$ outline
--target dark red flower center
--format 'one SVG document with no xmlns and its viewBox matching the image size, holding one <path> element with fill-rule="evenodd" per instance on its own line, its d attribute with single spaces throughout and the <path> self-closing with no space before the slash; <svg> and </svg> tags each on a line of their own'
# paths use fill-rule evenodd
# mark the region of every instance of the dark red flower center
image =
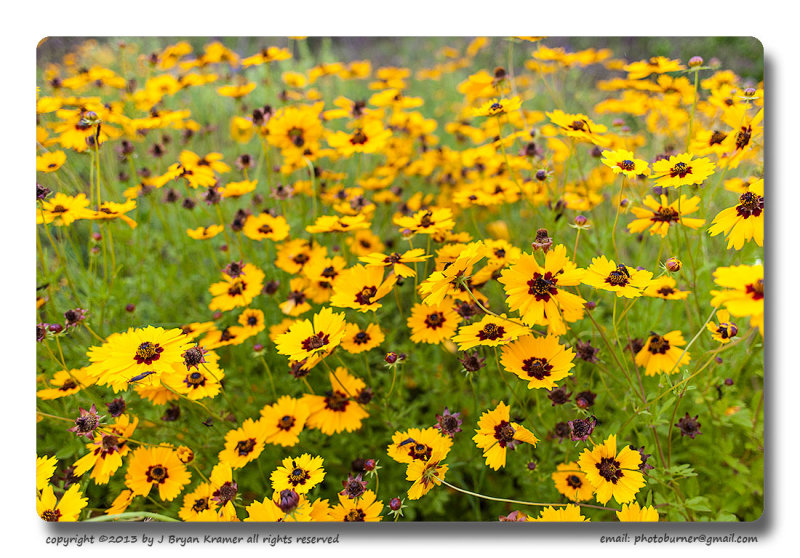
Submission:
<svg viewBox="0 0 800 558">
<path fill-rule="evenodd" d="M 238 441 L 234 449 L 239 456 L 245 456 L 250 454 L 254 449 L 256 444 L 256 440 L 252 438 L 247 438 L 249 439 Z"/>
<path fill-rule="evenodd" d="M 442 312 L 433 312 L 426 317 L 424 321 L 425 325 L 429 328 L 434 330 L 443 326 L 445 320 L 444 316 Z"/>
<path fill-rule="evenodd" d="M 670 348 L 670 343 L 665 337 L 657 335 L 650 336 L 650 341 L 648 349 L 652 354 L 665 354 Z"/>
<path fill-rule="evenodd" d="M 357 304 L 366 306 L 372 304 L 372 300 L 377 292 L 377 288 L 374 286 L 365 286 L 356 294 L 355 299 Z"/>
<path fill-rule="evenodd" d="M 679 215 L 678 211 L 673 208 L 660 206 L 654 213 L 653 217 L 651 217 L 651 221 L 658 222 L 675 222 L 679 221 Z"/>
<path fill-rule="evenodd" d="M 505 331 L 504 327 L 494 323 L 489 322 L 485 325 L 482 330 L 479 331 L 477 335 L 481 341 L 490 340 L 496 340 L 500 338 L 504 335 Z"/>
<path fill-rule="evenodd" d="M 549 376 L 553 367 L 551 366 L 545 358 L 532 357 L 524 360 L 522 368 L 527 374 L 529 377 L 533 377 L 540 381 L 547 376 Z"/>
<path fill-rule="evenodd" d="M 736 207 L 737 214 L 745 219 L 752 216 L 757 217 L 761 215 L 764 207 L 764 200 L 763 196 L 759 196 L 751 192 L 745 192 L 740 196 L 739 201 L 740 203 Z"/>
<path fill-rule="evenodd" d="M 550 297 L 559 293 L 555 285 L 557 284 L 557 279 L 548 271 L 543 275 L 535 271 L 533 278 L 527 282 L 529 289 L 529 294 L 533 295 L 537 301 L 548 301 Z"/>
<path fill-rule="evenodd" d="M 602 457 L 599 462 L 595 464 L 600 476 L 611 483 L 616 484 L 619 479 L 623 477 L 623 475 L 620 464 L 616 459 L 609 457 Z"/>
<path fill-rule="evenodd" d="M 164 351 L 159 345 L 148 341 L 140 344 L 136 351 L 134 358 L 138 365 L 143 363 L 149 365 L 160 358 L 160 354 Z"/>
<path fill-rule="evenodd" d="M 329 335 L 321 332 L 315 334 L 304 340 L 301 344 L 304 350 L 310 352 L 315 351 L 321 348 L 329 343 Z"/>
<path fill-rule="evenodd" d="M 499 424 L 495 426 L 495 433 L 494 435 L 501 447 L 505 447 L 514 441 L 515 430 L 511 424 L 507 421 L 503 420 Z"/>
<path fill-rule="evenodd" d="M 289 415 L 285 415 L 279 419 L 278 424 L 278 428 L 288 431 L 293 427 L 296 421 L 294 417 Z"/>
<path fill-rule="evenodd" d="M 683 162 L 677 162 L 672 168 L 670 172 L 670 177 L 674 178 L 676 177 L 684 178 L 688 174 L 692 174 L 692 167 L 687 165 Z"/>
<path fill-rule="evenodd" d="M 754 300 L 761 300 L 764 296 L 763 279 L 759 279 L 754 283 L 746 286 L 746 292 L 751 295 Z"/>
<path fill-rule="evenodd" d="M 153 465 L 148 468 L 146 475 L 148 481 L 154 483 L 163 484 L 168 477 L 168 473 L 167 468 L 161 465 Z"/>
<path fill-rule="evenodd" d="M 632 171 L 635 169 L 635 165 L 633 161 L 629 160 L 622 160 L 617 163 L 617 166 L 623 170 L 628 171 Z"/>
</svg>

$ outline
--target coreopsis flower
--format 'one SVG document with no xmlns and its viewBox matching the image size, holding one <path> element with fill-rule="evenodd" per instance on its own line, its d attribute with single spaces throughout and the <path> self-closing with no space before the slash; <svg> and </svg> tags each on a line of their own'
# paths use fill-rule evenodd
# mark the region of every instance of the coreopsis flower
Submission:
<svg viewBox="0 0 800 558">
<path fill-rule="evenodd" d="M 291 491 L 287 490 L 280 493 L 275 493 L 272 499 L 267 497 L 260 501 L 255 501 L 246 507 L 247 517 L 242 521 L 247 522 L 305 522 L 312 521 L 312 506 L 306 497 L 295 493 L 290 496 Z"/>
<path fill-rule="evenodd" d="M 269 143 L 284 151 L 315 152 L 319 151 L 319 142 L 325 132 L 319 117 L 323 103 L 320 102 L 312 106 L 305 105 L 301 106 L 287 106 L 277 110 L 267 123 L 268 139 Z"/>
<path fill-rule="evenodd" d="M 242 66 L 245 67 L 256 66 L 275 61 L 280 61 L 290 59 L 292 56 L 291 52 L 286 48 L 274 46 L 270 46 L 266 48 L 263 48 L 257 53 L 251 56 L 242 59 Z"/>
<path fill-rule="evenodd" d="M 452 210 L 448 208 L 431 208 L 429 209 L 422 209 L 410 216 L 398 216 L 393 219 L 393 223 L 401 230 L 407 229 L 413 233 L 422 234 L 435 235 L 450 232 L 455 226 Z"/>
<path fill-rule="evenodd" d="M 665 238 L 672 224 L 681 224 L 696 230 L 705 223 L 705 219 L 690 218 L 684 216 L 696 212 L 699 208 L 700 197 L 696 196 L 689 198 L 682 194 L 679 199 L 669 203 L 666 194 L 660 194 L 660 202 L 648 195 L 643 201 L 644 207 L 631 206 L 630 210 L 637 218 L 626 227 L 632 233 L 638 233 L 649 229 L 650 235 L 658 235 Z"/>
<path fill-rule="evenodd" d="M 437 304 L 429 305 L 417 303 L 412 307 L 410 316 L 407 320 L 407 325 L 411 332 L 410 338 L 412 342 L 417 343 L 437 344 L 451 338 L 455 333 L 461 320 L 451 299 L 445 299 Z"/>
<path fill-rule="evenodd" d="M 50 200 L 45 200 L 41 202 L 41 206 L 37 211 L 37 224 L 53 224 L 57 226 L 67 226 L 79 219 L 88 219 L 93 215 L 92 211 L 88 208 L 90 202 L 82 192 L 74 196 L 69 196 L 58 191 Z"/>
<path fill-rule="evenodd" d="M 613 497 L 620 504 L 628 503 L 634 500 L 636 494 L 645 484 L 645 479 L 639 469 L 641 458 L 640 453 L 625 446 L 617 453 L 616 435 L 611 435 L 601 444 L 596 446 L 592 449 L 585 449 L 580 455 L 578 461 L 580 469 L 594 488 L 597 501 L 604 505 Z"/>
<path fill-rule="evenodd" d="M 266 328 L 265 323 L 264 314 L 261 310 L 253 308 L 248 308 L 241 313 L 238 318 L 238 323 L 244 328 L 251 331 L 253 333 L 257 333 L 262 331 Z"/>
<path fill-rule="evenodd" d="M 219 506 L 218 515 L 221 521 L 238 521 L 238 519 L 233 502 L 237 495 L 238 491 L 238 485 L 233 479 L 232 467 L 227 463 L 218 463 L 212 470 L 209 479 L 211 495 L 210 500 Z"/>
<path fill-rule="evenodd" d="M 132 492 L 134 496 L 140 495 L 147 496 L 153 488 L 157 488 L 161 500 L 166 501 L 174 500 L 191 479 L 191 474 L 171 447 L 146 447 L 142 446 L 133 451 L 129 459 L 129 465 L 125 480 L 125 484 Z"/>
<path fill-rule="evenodd" d="M 578 462 L 573 462 L 557 464 L 557 472 L 552 473 L 551 477 L 558 492 L 573 502 L 581 502 L 590 500 L 594 493 L 594 489 L 584 473 L 579 470 Z"/>
<path fill-rule="evenodd" d="M 347 266 L 346 260 L 340 256 L 335 256 L 331 258 L 327 257 L 318 257 L 308 262 L 303 268 L 302 273 L 308 279 L 309 283 L 308 287 L 304 291 L 313 302 L 322 304 L 329 300 L 333 292 L 333 283 L 336 278 Z"/>
<path fill-rule="evenodd" d="M 330 299 L 330 304 L 335 307 L 356 309 L 361 312 L 374 311 L 382 306 L 378 301 L 392 290 L 397 279 L 396 275 L 390 274 L 384 280 L 384 269 L 380 267 L 369 267 L 358 264 L 339 273 L 333 283 L 333 293 Z"/>
<path fill-rule="evenodd" d="M 87 373 L 85 368 L 79 369 L 57 371 L 49 381 L 50 387 L 42 389 L 37 391 L 37 397 L 44 400 L 49 400 L 56 399 L 72 395 L 80 391 L 84 388 L 92 385 L 96 382 L 96 378 L 91 376 Z"/>
<path fill-rule="evenodd" d="M 247 83 L 235 85 L 227 85 L 218 87 L 216 91 L 221 96 L 239 99 L 253 91 L 256 87 L 256 83 L 252 82 L 247 82 Z"/>
<path fill-rule="evenodd" d="M 291 489 L 300 494 L 306 494 L 324 479 L 323 458 L 319 456 L 312 456 L 307 453 L 295 458 L 289 457 L 284 459 L 279 467 L 271 473 L 270 478 L 272 489 L 278 492 L 285 489 Z"/>
<path fill-rule="evenodd" d="M 622 148 L 617 150 L 604 150 L 602 162 L 611 169 L 616 174 L 622 174 L 626 177 L 630 178 L 634 178 L 638 176 L 647 176 L 651 173 L 648 163 L 643 160 L 634 158 L 633 153 Z"/>
<path fill-rule="evenodd" d="M 260 292 L 263 286 L 264 272 L 252 264 L 246 263 L 235 277 L 223 272 L 223 281 L 210 285 L 209 290 L 213 297 L 209 305 L 210 310 L 226 311 L 238 307 L 247 307 Z"/>
<path fill-rule="evenodd" d="M 196 240 L 204 240 L 212 238 L 216 236 L 224 230 L 224 225 L 215 225 L 203 226 L 193 229 L 187 229 L 186 232 L 189 237 Z"/>
<path fill-rule="evenodd" d="M 529 328 L 514 320 L 508 319 L 505 314 L 494 316 L 486 314 L 480 321 L 460 327 L 456 336 L 452 337 L 452 341 L 458 344 L 459 350 L 465 351 L 478 345 L 494 347 L 506 344 L 529 333 Z"/>
<path fill-rule="evenodd" d="M 119 495 L 115 498 L 110 507 L 105 510 L 106 514 L 111 515 L 119 514 L 125 512 L 132 502 L 135 496 L 131 490 L 127 489 L 121 491 Z"/>
<path fill-rule="evenodd" d="M 730 342 L 732 338 L 736 336 L 738 332 L 738 329 L 735 323 L 731 322 L 730 314 L 726 309 L 721 309 L 716 312 L 716 317 L 719 322 L 718 324 L 711 321 L 708 322 L 706 327 L 712 334 L 712 338 L 718 341 L 722 344 L 726 344 Z"/>
<path fill-rule="evenodd" d="M 335 131 L 326 138 L 329 145 L 344 157 L 348 157 L 355 153 L 375 153 L 383 149 L 392 134 L 391 130 L 384 127 L 380 120 L 372 118 L 363 120 L 351 133 L 343 131 Z"/>
<path fill-rule="evenodd" d="M 268 425 L 260 420 L 256 421 L 250 418 L 244 420 L 241 427 L 226 433 L 224 449 L 217 454 L 220 462 L 228 463 L 232 468 L 237 469 L 241 468 L 258 457 L 264 449 Z"/>
<path fill-rule="evenodd" d="M 750 323 L 752 327 L 758 327 L 763 336 L 764 322 L 764 276 L 763 265 L 759 264 L 754 266 L 743 265 L 717 268 L 714 272 L 714 282 L 725 290 L 711 290 L 712 299 L 710 303 L 714 306 L 723 305 L 734 317 L 750 317 Z"/>
<path fill-rule="evenodd" d="M 329 232 L 343 232 L 367 229 L 370 227 L 370 223 L 366 215 L 362 214 L 356 215 L 324 215 L 317 218 L 313 224 L 305 227 L 305 231 L 313 234 Z"/>
<path fill-rule="evenodd" d="M 550 389 L 555 388 L 558 381 L 570 375 L 570 371 L 574 366 L 573 362 L 575 355 L 574 351 L 558 344 L 558 338 L 554 336 L 540 337 L 526 335 L 503 347 L 500 361 L 506 370 L 528 382 L 528 389 L 536 389 L 541 388 Z"/>
<path fill-rule="evenodd" d="M 74 475 L 80 476 L 92 469 L 91 477 L 98 484 L 107 484 L 110 478 L 122 465 L 123 458 L 129 453 L 130 449 L 127 440 L 134 432 L 139 421 L 137 416 L 132 419 L 127 415 L 121 415 L 113 425 L 104 425 L 103 430 L 96 432 L 93 441 L 85 446 L 90 452 L 74 462 Z"/>
<path fill-rule="evenodd" d="M 400 277 L 416 277 L 416 271 L 406 264 L 411 263 L 420 262 L 430 257 L 430 255 L 425 255 L 425 250 L 420 248 L 409 250 L 402 254 L 395 252 L 388 255 L 376 252 L 368 255 L 359 257 L 359 260 L 367 264 L 367 267 L 391 267 L 394 274 Z"/>
<path fill-rule="evenodd" d="M 130 383 L 146 380 L 148 384 L 157 383 L 162 375 L 171 373 L 174 365 L 183 363 L 183 353 L 192 346 L 183 334 L 181 329 L 175 328 L 167 330 L 159 327 L 148 326 L 140 329 L 132 328 L 123 333 L 111 334 L 103 345 L 90 347 L 87 354 L 91 363 L 86 369 L 87 374 L 97 379 L 98 384 L 111 386 L 115 393 L 127 389 Z"/>
<path fill-rule="evenodd" d="M 324 396 L 305 394 L 301 399 L 309 407 L 309 415 L 306 423 L 308 427 L 318 429 L 326 435 L 331 435 L 344 431 L 350 432 L 361 429 L 362 421 L 370 415 L 358 399 L 366 388 L 366 384 L 360 379 L 352 375 L 344 368 L 339 367 L 330 373 L 329 378 L 332 387 Z"/>
<path fill-rule="evenodd" d="M 123 203 L 119 203 L 108 201 L 102 203 L 97 211 L 92 212 L 84 218 L 91 220 L 104 220 L 119 219 L 126 223 L 130 228 L 136 228 L 137 223 L 125 214 L 135 209 L 137 204 L 135 199 L 129 199 Z"/>
<path fill-rule="evenodd" d="M 649 59 L 630 63 L 625 65 L 622 69 L 628 72 L 627 80 L 638 80 L 649 76 L 654 73 L 661 74 L 683 70 L 685 67 L 677 60 L 670 59 L 662 56 L 656 56 Z"/>
<path fill-rule="evenodd" d="M 463 249 L 455 260 L 446 265 L 442 270 L 432 272 L 418 288 L 420 294 L 424 296 L 422 303 L 431 306 L 440 304 L 446 296 L 452 296 L 460 294 L 462 289 L 461 282 L 471 276 L 474 264 L 486 255 L 487 249 L 480 241 L 468 245 Z"/>
<path fill-rule="evenodd" d="M 535 447 L 539 441 L 534 434 L 522 425 L 510 420 L 510 407 L 501 401 L 495 409 L 483 413 L 478 421 L 478 428 L 473 439 L 479 449 L 483 450 L 483 456 L 486 460 L 486 465 L 495 470 L 505 467 L 507 450 L 514 449 L 518 444 L 523 442 L 528 443 Z"/>
<path fill-rule="evenodd" d="M 286 219 L 282 216 L 273 216 L 266 212 L 263 212 L 255 216 L 251 214 L 246 218 L 242 232 L 246 236 L 251 239 L 260 241 L 266 239 L 274 241 L 280 241 L 284 240 L 289 236 L 290 228 Z"/>
<path fill-rule="evenodd" d="M 279 353 L 288 356 L 291 360 L 299 361 L 312 357 L 324 357 L 331 353 L 335 347 L 339 345 L 345 333 L 345 321 L 343 313 L 334 313 L 330 307 L 325 307 L 313 316 L 313 321 L 307 319 L 293 323 L 286 332 L 278 336 L 275 340 L 276 347 Z"/>
<path fill-rule="evenodd" d="M 290 274 L 294 275 L 302 272 L 305 265 L 317 258 L 326 258 L 327 248 L 312 241 L 296 238 L 287 241 L 280 245 L 275 262 L 277 267 Z"/>
<path fill-rule="evenodd" d="M 53 456 L 43 456 L 41 457 L 37 456 L 36 465 L 36 481 L 37 493 L 47 486 L 55 472 L 58 460 Z"/>
<path fill-rule="evenodd" d="M 441 462 L 445 457 L 434 453 L 428 461 L 417 460 L 409 464 L 406 471 L 406 480 L 412 481 L 412 485 L 408 490 L 408 497 L 412 500 L 417 500 L 426 494 L 435 486 L 440 485 L 445 476 L 448 469 L 448 465 Z"/>
<path fill-rule="evenodd" d="M 615 513 L 620 522 L 655 522 L 659 521 L 659 515 L 657 510 L 652 506 L 641 507 L 636 501 L 628 504 L 623 504 L 621 509 Z"/>
<path fill-rule="evenodd" d="M 741 194 L 737 205 L 723 210 L 714 218 L 713 223 L 709 230 L 710 236 L 716 236 L 722 233 L 727 237 L 727 248 L 742 249 L 745 243 L 752 240 L 759 246 L 763 246 L 764 228 L 764 189 L 763 178 L 749 185 L 748 190 Z"/>
<path fill-rule="evenodd" d="M 56 497 L 52 485 L 48 484 L 43 489 L 41 494 L 37 495 L 36 509 L 37 513 L 44 521 L 51 522 L 73 522 L 78 521 L 81 512 L 88 504 L 88 498 L 83 497 L 79 484 L 74 484 L 68 488 L 59 501 Z"/>
<path fill-rule="evenodd" d="M 312 293 L 309 280 L 304 277 L 295 277 L 291 279 L 289 286 L 289 292 L 286 299 L 279 306 L 283 314 L 291 316 L 298 316 L 310 310 L 311 306 L 308 301 Z"/>
<path fill-rule="evenodd" d="M 59 150 L 52 152 L 46 152 L 41 155 L 37 155 L 36 160 L 36 167 L 37 171 L 47 173 L 56 171 L 63 165 L 66 160 L 66 156 L 65 152 Z"/>
<path fill-rule="evenodd" d="M 652 332 L 642 348 L 635 356 L 635 361 L 637 365 L 645 367 L 645 375 L 650 376 L 663 373 L 671 374 L 677 372 L 681 366 L 688 364 L 692 356 L 681 348 L 686 343 L 680 331 L 674 330 L 662 336 Z"/>
<path fill-rule="evenodd" d="M 704 157 L 695 159 L 691 153 L 684 153 L 671 156 L 667 159 L 662 159 L 653 163 L 653 171 L 652 176 L 656 181 L 656 186 L 667 187 L 679 187 L 685 185 L 701 184 L 715 171 L 715 163 Z"/>
<path fill-rule="evenodd" d="M 218 365 L 219 356 L 215 353 L 208 353 L 203 356 L 208 359 L 199 366 L 193 368 L 186 366 L 177 366 L 174 373 L 164 377 L 164 384 L 174 391 L 183 395 L 190 400 L 196 400 L 208 397 L 212 398 L 218 395 L 222 387 L 221 383 L 225 377 L 225 373 Z"/>
<path fill-rule="evenodd" d="M 212 500 L 213 490 L 209 482 L 203 482 L 197 486 L 194 490 L 184 495 L 182 508 L 178 511 L 178 516 L 185 521 L 199 521 L 200 514 L 208 510 L 212 510 L 216 515 L 217 507 L 217 503 Z"/>
<path fill-rule="evenodd" d="M 378 325 L 373 323 L 368 324 L 364 329 L 353 323 L 347 323 L 344 335 L 342 339 L 341 345 L 344 350 L 353 354 L 358 354 L 372 349 L 378 346 L 384 341 L 385 337 L 384 333 Z"/>
<path fill-rule="evenodd" d="M 500 99 L 494 98 L 484 103 L 480 106 L 472 110 L 472 116 L 498 116 L 518 110 L 521 105 L 520 97 L 516 96 L 509 99 Z"/>
<path fill-rule="evenodd" d="M 660 298 L 664 300 L 682 300 L 687 298 L 691 291 L 682 291 L 677 288 L 677 281 L 669 276 L 665 275 L 651 280 L 649 284 L 644 290 L 642 294 L 647 297 Z"/>
<path fill-rule="evenodd" d="M 511 310 L 519 311 L 523 323 L 530 325 L 548 325 L 548 333 L 559 335 L 566 333 L 565 322 L 574 322 L 582 318 L 586 301 L 579 296 L 567 291 L 564 287 L 576 286 L 581 283 L 586 271 L 578 267 L 567 258 L 565 245 L 559 245 L 547 252 L 543 266 L 539 265 L 533 254 L 522 254 L 517 262 L 502 272 L 498 281 L 503 284 L 506 295 L 506 302 Z"/>
<path fill-rule="evenodd" d="M 597 289 L 615 292 L 618 297 L 634 298 L 642 296 L 644 289 L 649 286 L 653 273 L 646 270 L 640 270 L 621 264 L 616 264 L 613 260 L 609 260 L 604 256 L 600 256 L 593 259 L 583 278 L 583 283 Z"/>
<path fill-rule="evenodd" d="M 383 508 L 383 502 L 378 500 L 376 495 L 372 490 L 368 490 L 358 499 L 351 499 L 346 496 L 338 494 L 339 504 L 330 508 L 330 520 L 340 522 L 370 522 L 381 521 L 382 517 L 380 514 Z"/>
<path fill-rule="evenodd" d="M 306 423 L 309 413 L 308 405 L 302 400 L 285 395 L 280 397 L 276 403 L 263 407 L 260 412 L 262 418 L 260 420 L 265 432 L 265 439 L 266 443 L 290 447 L 299 443 L 299 435 Z"/>
<path fill-rule="evenodd" d="M 560 110 L 545 113 L 551 121 L 565 136 L 581 141 L 589 142 L 602 147 L 610 144 L 609 139 L 601 135 L 607 132 L 607 127 L 593 122 L 585 114 L 567 114 Z"/>
<path fill-rule="evenodd" d="M 392 442 L 387 449 L 387 454 L 397 462 L 409 464 L 415 461 L 428 461 L 435 454 L 443 459 L 449 451 L 453 443 L 451 437 L 444 435 L 435 426 L 423 429 L 415 428 L 396 432 L 392 437 Z"/>
<path fill-rule="evenodd" d="M 589 522 L 590 520 L 582 515 L 579 506 L 571 504 L 567 504 L 566 506 L 558 507 L 549 506 L 544 508 L 536 518 L 529 521 L 548 522 Z"/>
</svg>

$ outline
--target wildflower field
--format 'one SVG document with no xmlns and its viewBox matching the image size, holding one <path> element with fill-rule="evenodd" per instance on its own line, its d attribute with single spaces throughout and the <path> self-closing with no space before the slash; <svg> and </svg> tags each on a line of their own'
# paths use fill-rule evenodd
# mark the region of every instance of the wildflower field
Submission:
<svg viewBox="0 0 800 558">
<path fill-rule="evenodd" d="M 296 37 L 269 39 L 46 39 L 39 47 L 37 90 L 37 234 L 36 510 L 47 521 L 754 521 L 763 511 L 764 180 L 762 60 L 742 75 L 705 51 L 678 58 L 649 52 L 632 58 L 614 50 L 538 37 L 400 38 L 366 42 L 356 58 L 336 40 Z"/>
</svg>

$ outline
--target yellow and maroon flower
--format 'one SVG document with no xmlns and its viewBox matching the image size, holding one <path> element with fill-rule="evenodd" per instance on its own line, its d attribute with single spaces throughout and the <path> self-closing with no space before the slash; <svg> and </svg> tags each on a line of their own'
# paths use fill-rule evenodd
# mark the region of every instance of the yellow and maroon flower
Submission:
<svg viewBox="0 0 800 558">
<path fill-rule="evenodd" d="M 535 447 L 538 441 L 534 434 L 522 425 L 510 420 L 510 407 L 501 401 L 495 409 L 482 414 L 478 422 L 478 428 L 473 439 L 478 448 L 482 449 L 487 466 L 495 470 L 505 467 L 507 450 L 514 449 L 521 442 L 528 443 Z"/>
</svg>

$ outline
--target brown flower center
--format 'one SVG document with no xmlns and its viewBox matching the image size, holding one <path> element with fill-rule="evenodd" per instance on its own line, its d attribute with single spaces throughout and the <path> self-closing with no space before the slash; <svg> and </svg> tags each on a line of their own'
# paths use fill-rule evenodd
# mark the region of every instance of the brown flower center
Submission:
<svg viewBox="0 0 800 558">
<path fill-rule="evenodd" d="M 675 164 L 672 168 L 669 176 L 673 178 L 677 176 L 683 178 L 688 174 L 692 174 L 692 166 L 687 166 L 685 162 L 680 162 Z"/>
<path fill-rule="evenodd" d="M 149 467 L 146 473 L 147 480 L 152 483 L 163 484 L 168 477 L 168 473 L 167 468 L 161 465 L 155 465 Z"/>
<path fill-rule="evenodd" d="M 757 217 L 761 215 L 764 205 L 764 200 L 763 196 L 759 196 L 751 192 L 744 192 L 739 199 L 740 204 L 736 206 L 737 214 L 745 219 L 752 216 Z"/>
<path fill-rule="evenodd" d="M 495 426 L 495 433 L 494 435 L 501 447 L 505 447 L 509 444 L 514 441 L 515 428 L 507 421 L 503 420 L 499 424 Z"/>
<path fill-rule="evenodd" d="M 427 327 L 431 329 L 436 329 L 443 326 L 445 319 L 443 313 L 439 312 L 435 312 L 430 314 L 426 317 L 424 322 Z"/>
<path fill-rule="evenodd" d="M 599 472 L 600 476 L 611 483 L 616 484 L 619 479 L 623 477 L 623 475 L 620 464 L 616 459 L 609 457 L 603 457 L 595 465 Z"/>
<path fill-rule="evenodd" d="M 278 424 L 278 428 L 288 431 L 293 427 L 296 421 L 294 417 L 289 415 L 285 415 L 280 418 Z"/>
<path fill-rule="evenodd" d="M 143 363 L 149 365 L 154 361 L 159 359 L 163 349 L 157 344 L 148 341 L 140 344 L 133 359 L 139 364 Z"/>
<path fill-rule="evenodd" d="M 537 272 L 536 272 L 531 280 L 530 279 L 527 283 L 529 287 L 528 293 L 534 296 L 537 301 L 548 301 L 550 297 L 559 293 L 556 287 L 557 278 L 553 277 L 552 272 L 547 272 L 543 275 Z"/>
<path fill-rule="evenodd" d="M 505 331 L 504 327 L 490 322 L 485 325 L 482 330 L 479 331 L 477 335 L 481 341 L 490 340 L 496 340 L 500 338 L 504 335 Z"/>
<path fill-rule="evenodd" d="M 522 369 L 527 373 L 529 377 L 533 377 L 540 381 L 547 376 L 549 376 L 553 367 L 549 364 L 547 360 L 543 358 L 533 357 L 533 358 L 524 359 Z"/>
<path fill-rule="evenodd" d="M 256 440 L 252 438 L 247 438 L 249 439 L 239 441 L 234 448 L 236 452 L 239 456 L 245 456 L 250 454 L 254 449 L 256 442 Z"/>
<path fill-rule="evenodd" d="M 670 348 L 670 343 L 665 337 L 657 335 L 650 336 L 650 341 L 648 349 L 652 354 L 665 354 Z"/>
</svg>

